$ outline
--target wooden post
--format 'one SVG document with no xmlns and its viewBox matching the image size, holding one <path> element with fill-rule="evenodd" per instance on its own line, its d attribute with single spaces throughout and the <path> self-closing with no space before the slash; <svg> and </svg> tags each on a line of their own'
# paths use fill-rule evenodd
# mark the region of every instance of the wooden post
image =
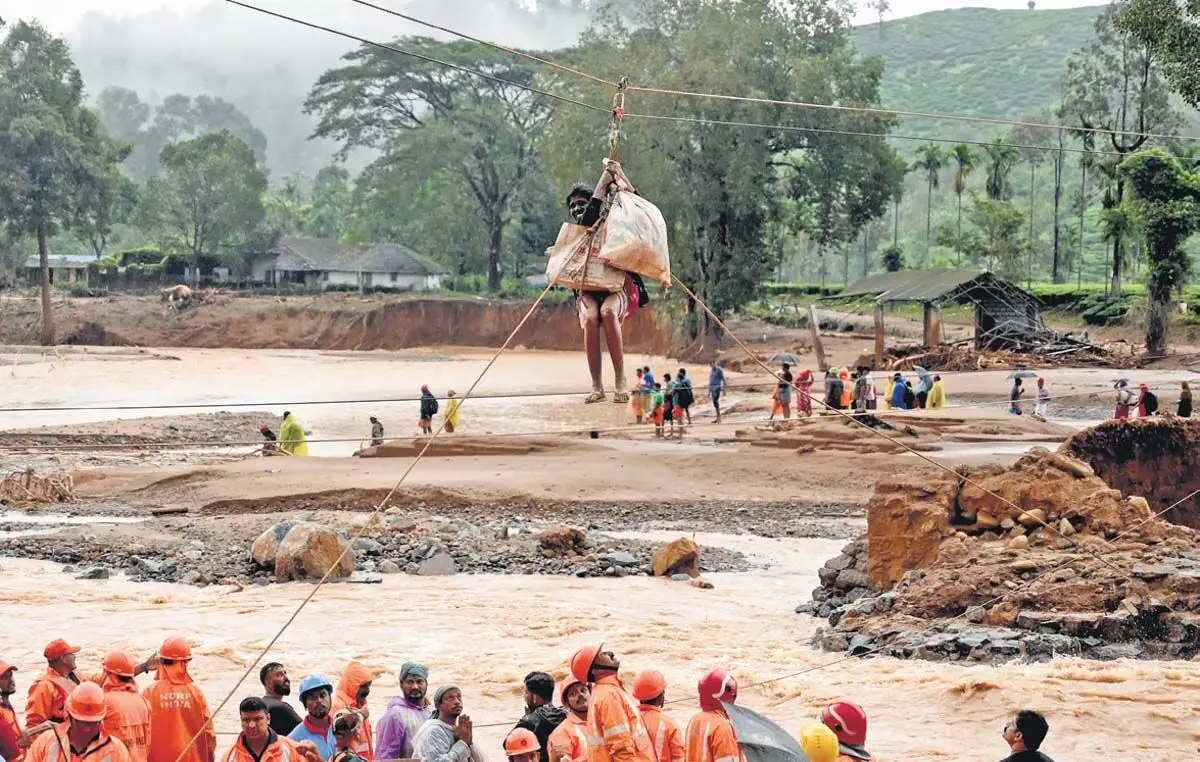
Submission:
<svg viewBox="0 0 1200 762">
<path fill-rule="evenodd" d="M 926 301 L 923 306 L 923 343 L 926 349 L 934 347 L 933 327 L 934 321 L 934 309 L 932 303 Z"/>
<path fill-rule="evenodd" d="M 823 372 L 829 369 L 820 336 L 820 328 L 815 305 L 810 304 L 808 308 L 808 316 L 811 333 L 819 370 Z"/>
<path fill-rule="evenodd" d="M 942 329 L 943 315 L 940 306 L 935 308 L 933 321 L 932 336 L 933 340 L 931 346 L 939 346 L 942 342 Z"/>
<path fill-rule="evenodd" d="M 875 365 L 876 369 L 881 368 L 884 362 L 885 346 L 884 323 L 884 312 L 882 302 L 877 301 L 874 308 L 875 352 Z"/>
</svg>

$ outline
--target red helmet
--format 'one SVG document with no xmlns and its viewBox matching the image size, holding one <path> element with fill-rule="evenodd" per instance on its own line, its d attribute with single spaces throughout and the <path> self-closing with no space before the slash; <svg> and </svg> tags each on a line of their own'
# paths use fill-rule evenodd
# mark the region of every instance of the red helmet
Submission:
<svg viewBox="0 0 1200 762">
<path fill-rule="evenodd" d="M 579 649 L 572 657 L 570 661 L 570 670 L 575 679 L 582 683 L 591 684 L 590 674 L 593 665 L 602 648 L 602 644 L 597 644 Z"/>
<path fill-rule="evenodd" d="M 738 687 L 736 679 L 726 669 L 716 668 L 702 676 L 698 684 L 699 701 L 701 709 L 707 711 L 720 708 L 723 702 L 732 702 L 736 700 Z"/>
<path fill-rule="evenodd" d="M 836 734 L 840 743 L 858 747 L 865 746 L 867 733 L 867 717 L 863 709 L 857 704 L 847 701 L 837 701 L 824 708 L 821 717 L 822 722 Z"/>
</svg>

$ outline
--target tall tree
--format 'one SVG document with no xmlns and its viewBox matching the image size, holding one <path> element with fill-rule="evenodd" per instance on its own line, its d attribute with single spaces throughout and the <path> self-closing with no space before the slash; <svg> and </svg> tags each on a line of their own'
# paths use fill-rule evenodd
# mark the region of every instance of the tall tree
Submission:
<svg viewBox="0 0 1200 762">
<path fill-rule="evenodd" d="M 368 147 L 383 153 L 373 166 L 377 177 L 418 185 L 447 169 L 474 198 L 477 219 L 481 220 L 488 233 L 488 285 L 493 292 L 500 288 L 503 271 L 504 234 L 537 163 L 537 147 L 550 121 L 551 110 L 542 99 L 521 88 L 365 45 L 343 57 L 347 65 L 324 73 L 311 90 L 304 110 L 320 117 L 315 136 L 340 141 L 343 156 L 354 147 Z M 533 85 L 534 71 L 523 61 L 465 42 L 443 43 L 423 37 L 399 39 L 397 46 L 519 84 Z"/>
<path fill-rule="evenodd" d="M 1018 162 L 1020 157 L 1018 150 L 1005 142 L 1002 137 L 996 136 L 991 143 L 982 147 L 987 157 L 987 175 L 985 185 L 986 194 L 989 199 L 999 201 L 1007 201 L 1011 199 L 1013 190 L 1010 179 L 1011 172 Z"/>
<path fill-rule="evenodd" d="M 189 257 L 193 270 L 193 281 L 198 284 L 202 258 L 236 254 L 254 239 L 265 219 L 263 195 L 267 188 L 267 181 L 249 146 L 228 132 L 209 134 L 165 148 L 161 156 L 162 173 L 149 182 L 139 212 L 143 225 L 155 231 L 164 250 Z"/>
<path fill-rule="evenodd" d="M 113 167 L 125 157 L 125 147 L 109 138 L 97 115 L 82 105 L 83 81 L 64 40 L 52 37 L 38 24 L 23 21 L 16 23 L 0 43 L 0 219 L 5 219 L 9 234 L 36 235 L 41 270 L 42 306 L 41 338 L 44 344 L 54 344 L 55 332 L 50 297 L 48 238 L 56 232 L 107 215 L 116 195 L 114 189 L 120 179 Z"/>
<path fill-rule="evenodd" d="M 1095 22 L 1096 39 L 1071 57 L 1063 84 L 1063 112 L 1082 128 L 1101 131 L 1113 151 L 1123 156 L 1141 149 L 1149 139 L 1149 133 L 1171 132 L 1179 123 L 1179 117 L 1169 104 L 1169 91 L 1164 82 L 1153 48 L 1123 30 L 1121 23 L 1128 6 L 1114 2 Z M 1125 256 L 1124 239 L 1117 237 L 1112 240 L 1112 265 L 1111 294 L 1120 295 Z M 1113 168 L 1109 173 L 1112 186 L 1105 195 L 1117 206 L 1125 194 L 1125 176 L 1114 169 L 1121 160 L 1119 156 L 1112 162 Z"/>
<path fill-rule="evenodd" d="M 955 166 L 952 178 L 952 187 L 956 197 L 957 205 L 957 219 L 956 250 L 958 254 L 958 264 L 961 265 L 962 247 L 962 198 L 967 186 L 967 178 L 976 166 L 977 156 L 970 146 L 965 144 L 957 144 L 951 150 L 949 157 L 954 162 Z"/>
<path fill-rule="evenodd" d="M 1117 19 L 1118 25 L 1152 51 L 1162 68 L 1163 75 L 1179 95 L 1193 108 L 1200 108 L 1200 22 L 1195 1 L 1181 2 L 1174 0 L 1127 0 L 1125 10 Z"/>
<path fill-rule="evenodd" d="M 912 168 L 924 173 L 927 184 L 927 221 L 924 257 L 922 263 L 922 267 L 928 267 L 932 242 L 931 218 L 932 214 L 932 191 L 940 185 L 940 171 L 945 164 L 946 156 L 939 145 L 935 143 L 929 143 L 919 148 Z"/>
<path fill-rule="evenodd" d="M 1149 263 L 1147 290 L 1149 305 L 1145 344 L 1147 353 L 1153 356 L 1164 354 L 1167 348 L 1167 330 L 1171 299 L 1186 283 L 1190 268 L 1190 259 L 1181 246 L 1187 238 L 1200 227 L 1200 175 L 1183 169 L 1175 158 L 1161 149 L 1153 149 L 1130 156 L 1121 164 L 1119 171 L 1131 184 L 1135 197 L 1131 211 L 1138 216 L 1146 240 Z"/>
</svg>

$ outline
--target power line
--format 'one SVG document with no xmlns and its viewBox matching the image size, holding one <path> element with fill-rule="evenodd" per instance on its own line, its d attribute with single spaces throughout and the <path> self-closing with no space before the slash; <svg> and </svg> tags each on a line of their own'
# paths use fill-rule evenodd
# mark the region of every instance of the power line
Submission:
<svg viewBox="0 0 1200 762">
<path fill-rule="evenodd" d="M 628 90 L 652 94 L 694 97 L 763 104 L 913 118 L 939 119 L 1020 127 L 1064 130 L 1074 133 L 1090 133 L 1151 138 L 1172 141 L 1198 141 L 1200 137 L 1076 126 L 982 116 L 915 111 L 881 107 L 854 106 L 761 98 L 629 85 Z M 489 41 L 363 0 L 350 0 L 355 3 L 367 7 L 504 52 L 531 60 L 600 84 L 616 87 L 617 83 L 501 44 Z M 971 143 L 971 141 L 952 141 L 958 143 Z M 1088 153 L 1107 153 L 1094 151 Z"/>
<path fill-rule="evenodd" d="M 382 43 L 376 42 L 350 33 L 281 13 L 269 10 L 236 0 L 225 0 L 225 2 L 253 11 L 313 29 L 325 32 L 358 42 L 362 44 L 397 53 L 462 72 L 503 85 L 514 87 L 549 98 L 601 112 L 608 113 L 609 109 L 604 108 L 491 75 L 480 71 Z"/>
<path fill-rule="evenodd" d="M 459 37 L 509 54 L 518 56 L 600 84 L 617 87 L 617 83 L 606 80 L 557 62 L 541 58 L 530 53 L 472 36 L 468 34 L 443 26 L 363 0 L 349 0 L 355 3 L 423 26 Z"/>
</svg>

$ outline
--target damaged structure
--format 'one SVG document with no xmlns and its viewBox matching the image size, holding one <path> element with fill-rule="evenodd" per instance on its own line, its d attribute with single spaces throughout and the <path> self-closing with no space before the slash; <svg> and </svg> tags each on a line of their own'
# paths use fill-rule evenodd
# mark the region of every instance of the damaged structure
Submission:
<svg viewBox="0 0 1200 762">
<path fill-rule="evenodd" d="M 974 328 L 972 341 L 976 350 L 1005 350 L 1041 354 L 1071 353 L 1083 349 L 1096 349 L 1085 343 L 1059 334 L 1047 328 L 1043 319 L 1040 301 L 1033 295 L 992 272 L 966 269 L 942 269 L 936 270 L 904 271 L 874 275 L 852 284 L 834 296 L 826 297 L 824 301 L 874 300 L 876 364 L 882 365 L 884 358 L 884 305 L 921 304 L 923 309 L 923 346 L 930 349 L 941 344 L 942 308 L 948 304 L 969 304 L 974 306 Z"/>
</svg>

